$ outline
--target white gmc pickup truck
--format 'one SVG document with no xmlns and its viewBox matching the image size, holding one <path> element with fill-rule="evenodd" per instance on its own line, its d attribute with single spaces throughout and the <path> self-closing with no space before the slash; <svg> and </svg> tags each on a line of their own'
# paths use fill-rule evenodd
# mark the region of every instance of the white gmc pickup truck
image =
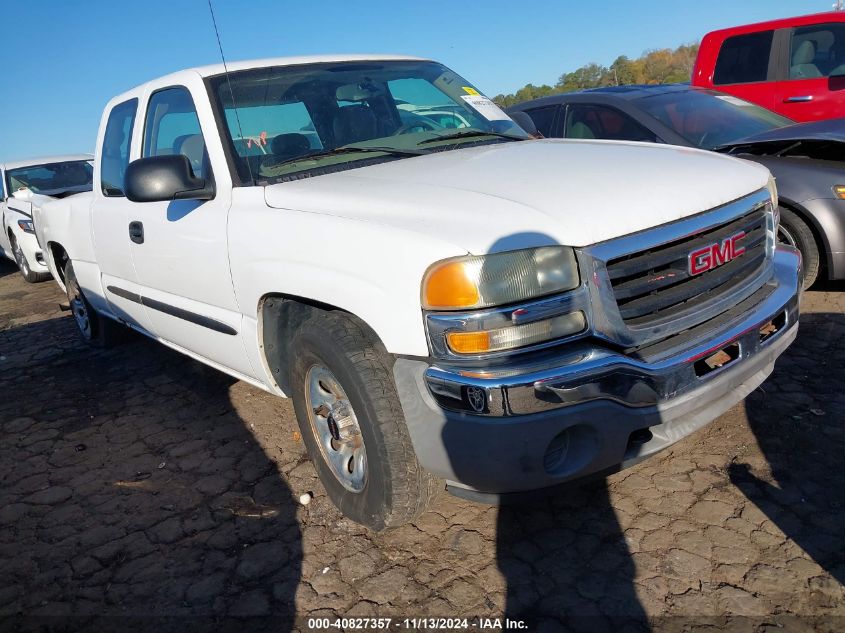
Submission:
<svg viewBox="0 0 845 633">
<path fill-rule="evenodd" d="M 381 56 L 337 56 L 262 60 L 190 69 L 152 81 L 112 99 L 103 113 L 95 157 L 94 191 L 45 205 L 36 216 L 36 228 L 84 338 L 103 345 L 124 325 L 269 392 L 292 397 L 303 438 L 329 496 L 348 517 L 374 529 L 404 523 L 423 510 L 440 487 L 484 501 L 634 464 L 713 420 L 759 385 L 797 333 L 800 259 L 795 250 L 776 244 L 776 189 L 764 167 L 713 153 L 653 144 L 532 139 L 468 81 L 433 60 Z M 426 117 L 425 112 L 454 112 L 454 117 Z"/>
</svg>

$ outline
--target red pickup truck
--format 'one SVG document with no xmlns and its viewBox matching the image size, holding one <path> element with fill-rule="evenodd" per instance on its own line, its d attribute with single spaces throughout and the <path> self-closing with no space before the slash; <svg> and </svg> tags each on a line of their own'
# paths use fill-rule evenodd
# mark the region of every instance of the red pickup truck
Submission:
<svg viewBox="0 0 845 633">
<path fill-rule="evenodd" d="M 845 11 L 835 11 L 729 28 L 708 33 L 702 40 L 692 75 L 692 85 L 719 90 L 752 102 L 797 121 L 809 121 L 845 117 Z"/>
</svg>

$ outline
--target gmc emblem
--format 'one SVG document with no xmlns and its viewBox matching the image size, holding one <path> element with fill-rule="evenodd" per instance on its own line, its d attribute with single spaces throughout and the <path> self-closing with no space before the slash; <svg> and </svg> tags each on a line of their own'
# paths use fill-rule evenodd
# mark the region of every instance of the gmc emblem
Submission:
<svg viewBox="0 0 845 633">
<path fill-rule="evenodd" d="M 745 252 L 745 248 L 738 244 L 746 235 L 744 230 L 718 243 L 714 243 L 691 252 L 688 257 L 688 268 L 690 276 L 695 276 L 718 267 L 740 256 Z"/>
</svg>

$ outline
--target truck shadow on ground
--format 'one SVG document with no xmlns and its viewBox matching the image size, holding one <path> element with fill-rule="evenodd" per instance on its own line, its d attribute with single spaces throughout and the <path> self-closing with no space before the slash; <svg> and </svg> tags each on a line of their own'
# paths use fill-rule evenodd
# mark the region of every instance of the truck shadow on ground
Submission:
<svg viewBox="0 0 845 633">
<path fill-rule="evenodd" d="M 611 505 L 606 480 L 596 480 L 572 485 L 537 497 L 535 503 L 506 505 L 500 508 L 497 523 L 497 563 L 506 583 L 505 617 L 527 623 L 529 631 L 649 631 L 645 612 L 635 592 L 634 581 L 636 570 L 618 520 Z"/>
<path fill-rule="evenodd" d="M 770 379 L 747 398 L 745 405 L 748 421 L 768 465 L 769 472 L 762 472 L 744 463 L 734 463 L 730 469 L 730 479 L 785 535 L 799 546 L 836 580 L 845 585 L 845 470 L 842 465 L 845 446 L 845 314 L 820 312 L 803 314 L 800 319 L 798 339 L 779 360 Z"/>
<path fill-rule="evenodd" d="M 243 630 L 270 627 L 275 631 L 291 630 L 303 554 L 296 505 L 275 461 L 267 456 L 229 400 L 234 379 L 141 337 L 107 351 L 88 348 L 79 338 L 72 318 L 64 316 L 1 331 L 0 416 L 0 559 L 4 560 L 0 583 L 0 614 L 49 619 L 53 624 L 97 630 L 127 629 L 140 624 L 159 630 Z"/>
</svg>

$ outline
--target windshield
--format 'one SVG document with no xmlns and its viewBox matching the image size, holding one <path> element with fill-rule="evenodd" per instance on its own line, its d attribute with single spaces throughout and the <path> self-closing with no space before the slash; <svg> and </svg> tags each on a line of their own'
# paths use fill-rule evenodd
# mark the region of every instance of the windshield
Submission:
<svg viewBox="0 0 845 633">
<path fill-rule="evenodd" d="M 34 165 L 8 170 L 6 174 L 6 185 L 10 195 L 21 190 L 28 189 L 37 194 L 56 196 L 61 194 L 74 193 L 92 190 L 93 168 L 89 161 L 82 160 Z"/>
<path fill-rule="evenodd" d="M 791 120 L 758 106 L 732 96 L 722 94 L 712 91 L 690 90 L 688 91 L 667 93 L 639 99 L 636 103 L 652 116 L 668 126 L 695 146 L 704 149 L 711 149 L 737 141 L 751 135 L 794 124 Z"/>
<path fill-rule="evenodd" d="M 529 137 L 506 114 L 468 82 L 440 64 L 423 61 L 349 62 L 262 68 L 236 72 L 210 79 L 210 90 L 222 116 L 238 172 L 243 182 L 260 184 L 282 180 L 292 175 L 313 175 L 457 147 L 467 143 L 507 142 L 505 135 L 521 140 Z"/>
</svg>

